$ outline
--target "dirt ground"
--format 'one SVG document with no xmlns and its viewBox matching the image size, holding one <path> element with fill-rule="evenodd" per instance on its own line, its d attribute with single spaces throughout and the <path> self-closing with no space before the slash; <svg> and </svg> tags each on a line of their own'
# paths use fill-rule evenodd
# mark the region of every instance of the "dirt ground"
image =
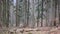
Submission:
<svg viewBox="0 0 60 34">
<path fill-rule="evenodd" d="M 3 34 L 7 33 L 7 34 L 60 34 L 60 27 L 40 27 L 40 28 L 11 28 L 7 30 L 6 31 L 4 30 L 4 31 L 0 31 L 0 34 L 1 34 L 1 32 L 3 32 Z M 4 32 L 5 31 L 5 33 Z M 6 31 L 8 31 L 6 32 Z M 8 32 L 8 33 L 7 33 Z"/>
<path fill-rule="evenodd" d="M 18 34 L 60 34 L 60 27 L 43 27 L 39 28 L 33 28 L 35 29 L 27 28 L 23 28 L 19 29 L 21 28 L 16 29 L 15 33 Z M 12 30 L 12 32 L 13 32 L 13 31 Z"/>
</svg>

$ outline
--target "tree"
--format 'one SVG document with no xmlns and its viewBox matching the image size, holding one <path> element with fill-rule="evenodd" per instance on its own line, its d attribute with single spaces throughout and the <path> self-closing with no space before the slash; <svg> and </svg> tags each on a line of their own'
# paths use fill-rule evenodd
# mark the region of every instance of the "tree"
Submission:
<svg viewBox="0 0 60 34">
<path fill-rule="evenodd" d="M 20 26 L 17 24 L 19 24 L 18 19 L 19 19 L 17 15 L 18 15 L 18 0 L 16 0 L 16 26 Z"/>
<path fill-rule="evenodd" d="M 42 1 L 42 7 L 41 18 L 41 28 L 43 25 L 43 0 Z"/>
<path fill-rule="evenodd" d="M 6 25 L 4 26 L 8 27 L 9 21 L 9 16 L 8 18 L 9 12 L 9 2 L 8 4 L 9 0 L 1 0 L 1 6 L 0 4 L 1 8 L 1 12 L 0 10 L 1 14 L 0 13 L 1 18 L 0 16 L 1 19 L 0 19 L 3 25 Z M 7 22 L 7 20 L 8 20 L 8 21 Z"/>
</svg>

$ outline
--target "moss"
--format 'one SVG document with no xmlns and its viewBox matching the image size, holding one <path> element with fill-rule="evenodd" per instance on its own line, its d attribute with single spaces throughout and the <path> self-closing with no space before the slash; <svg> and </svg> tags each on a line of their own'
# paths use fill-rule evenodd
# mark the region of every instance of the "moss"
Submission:
<svg viewBox="0 0 60 34">
<path fill-rule="evenodd" d="M 30 31 L 28 34 L 32 34 Z"/>
</svg>

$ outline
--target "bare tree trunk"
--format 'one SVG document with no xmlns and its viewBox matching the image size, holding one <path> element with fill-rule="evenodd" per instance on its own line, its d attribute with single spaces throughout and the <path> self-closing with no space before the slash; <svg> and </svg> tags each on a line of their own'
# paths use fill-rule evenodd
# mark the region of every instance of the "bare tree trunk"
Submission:
<svg viewBox="0 0 60 34">
<path fill-rule="evenodd" d="M 34 15 L 35 7 L 34 9 L 35 5 L 35 1 L 34 3 L 35 0 L 33 0 L 32 3 L 33 4 L 32 7 L 33 5 L 32 10 L 33 8 L 32 13 L 33 13 L 32 16 L 32 26 L 34 29 L 35 23 L 35 19 Z"/>
<path fill-rule="evenodd" d="M 41 18 L 41 28 L 43 25 L 43 0 L 42 1 L 42 7 Z"/>
<path fill-rule="evenodd" d="M 18 10 L 18 0 L 16 0 L 16 26 L 20 26 L 18 24 L 18 18 L 17 16 L 18 12 L 17 14 Z"/>
<path fill-rule="evenodd" d="M 40 19 L 39 15 L 40 16 L 39 5 L 39 0 L 38 1 L 38 12 L 37 23 L 37 27 L 39 27 L 39 17 Z"/>
<path fill-rule="evenodd" d="M 9 10 L 10 6 L 9 5 L 9 0 L 7 0 L 7 27 L 9 27 L 9 13 L 10 15 Z"/>
<path fill-rule="evenodd" d="M 23 0 L 24 7 L 23 11 L 24 10 L 25 15 L 23 16 L 25 16 L 24 19 L 24 27 L 27 27 L 28 26 L 27 15 L 27 0 Z"/>
<path fill-rule="evenodd" d="M 55 18 L 54 25 L 55 27 L 56 25 L 56 21 L 57 15 L 56 17 L 57 10 L 56 12 L 57 8 L 57 1 L 56 0 L 54 1 L 55 9 L 55 16 L 54 20 Z"/>
<path fill-rule="evenodd" d="M 56 17 L 57 15 L 56 20 L 56 24 L 58 27 L 59 23 L 59 17 L 58 6 L 58 2 L 57 0 L 57 4 L 56 8 L 57 6 L 56 12 L 57 10 Z"/>
<path fill-rule="evenodd" d="M 60 0 L 56 0 L 58 1 L 58 8 L 59 20 L 59 26 L 60 24 Z"/>
<path fill-rule="evenodd" d="M 2 20 L 1 18 L 2 14 L 1 16 L 2 12 L 2 0 L 0 0 L 0 28 L 2 28 Z"/>
<path fill-rule="evenodd" d="M 29 0 L 27 0 L 27 6 L 28 4 L 27 9 L 27 27 L 29 24 Z"/>
</svg>

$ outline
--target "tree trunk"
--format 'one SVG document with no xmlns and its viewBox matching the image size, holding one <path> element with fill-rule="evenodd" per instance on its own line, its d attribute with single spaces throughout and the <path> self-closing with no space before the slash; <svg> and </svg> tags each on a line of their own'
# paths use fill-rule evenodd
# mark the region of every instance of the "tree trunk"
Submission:
<svg viewBox="0 0 60 34">
<path fill-rule="evenodd" d="M 42 7 L 41 18 L 41 28 L 43 25 L 43 0 L 42 1 Z"/>
</svg>

